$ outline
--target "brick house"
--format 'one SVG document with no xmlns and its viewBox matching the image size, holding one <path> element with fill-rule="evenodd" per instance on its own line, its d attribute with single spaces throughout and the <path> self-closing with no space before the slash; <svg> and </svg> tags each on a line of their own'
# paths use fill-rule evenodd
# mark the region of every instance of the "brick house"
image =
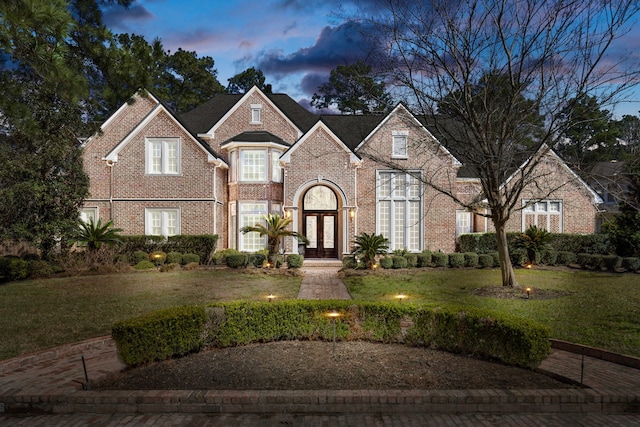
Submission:
<svg viewBox="0 0 640 427">
<path fill-rule="evenodd" d="M 125 104 L 102 125 L 101 132 L 87 141 L 84 152 L 84 167 L 90 179 L 90 193 L 81 212 L 82 217 L 110 219 L 127 234 L 171 235 L 176 234 L 219 234 L 218 248 L 232 248 L 249 252 L 264 248 L 265 241 L 255 233 L 240 234 L 240 227 L 260 222 L 263 214 L 276 213 L 292 218 L 292 228 L 308 237 L 311 243 L 302 249 L 293 238 L 285 241 L 285 250 L 290 253 L 302 250 L 307 258 L 340 258 L 350 251 L 352 238 L 361 232 L 380 233 L 389 238 L 391 249 L 455 251 L 456 237 L 461 233 L 490 231 L 490 222 L 480 215 L 462 210 L 450 198 L 420 183 L 425 177 L 464 198 L 477 195 L 479 181 L 460 172 L 462 165 L 432 133 L 401 104 L 387 115 L 314 115 L 285 94 L 265 94 L 255 87 L 245 94 L 218 96 L 187 113 L 178 115 L 153 95 L 135 95 L 134 102 Z M 553 153 L 549 151 L 541 167 L 548 168 L 550 180 L 566 183 L 548 199 L 541 200 L 532 192 L 526 192 L 521 204 L 530 206 L 512 215 L 510 231 L 524 230 L 532 223 L 554 232 L 589 233 L 595 232 L 598 204 L 603 201 Z"/>
</svg>

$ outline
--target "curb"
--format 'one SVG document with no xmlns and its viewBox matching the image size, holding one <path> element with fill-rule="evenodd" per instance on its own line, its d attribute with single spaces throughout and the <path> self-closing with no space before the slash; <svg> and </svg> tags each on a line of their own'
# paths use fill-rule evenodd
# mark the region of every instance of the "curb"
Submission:
<svg viewBox="0 0 640 427">
<path fill-rule="evenodd" d="M 591 389 L 579 390 L 563 390 L 313 390 L 291 391 L 219 390 L 205 391 L 80 391 L 64 395 L 37 396 L 17 395 L 0 396 L 3 401 L 3 413 L 124 413 L 128 414 L 191 413 L 369 413 L 447 413 L 451 414 L 470 413 L 502 414 L 521 413 L 588 413 L 617 414 L 640 413 L 640 392 L 634 390 L 600 391 Z"/>
</svg>

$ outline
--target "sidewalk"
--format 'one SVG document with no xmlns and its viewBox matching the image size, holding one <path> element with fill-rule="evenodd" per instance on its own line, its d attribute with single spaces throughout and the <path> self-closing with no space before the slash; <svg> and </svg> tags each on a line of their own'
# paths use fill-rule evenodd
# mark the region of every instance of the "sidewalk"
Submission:
<svg viewBox="0 0 640 427">
<path fill-rule="evenodd" d="M 112 372 L 120 371 L 125 366 L 118 360 L 114 341 L 109 337 L 102 337 L 0 362 L 0 425 L 36 426 L 93 424 L 106 426 L 151 424 L 156 425 L 275 425 L 285 423 L 295 425 L 495 425 L 512 426 L 529 425 L 640 426 L 640 370 L 586 357 L 584 364 L 584 385 L 591 388 L 563 390 L 301 390 L 244 391 L 224 390 L 198 391 L 101 391 L 83 390 L 85 379 L 81 356 L 84 355 L 89 381 L 95 381 Z M 539 368 L 579 383 L 582 363 L 581 355 L 555 350 Z M 339 288 L 337 269 L 305 272 L 307 285 L 314 286 L 328 278 Z M 350 298 L 344 287 L 344 293 L 331 291 L 326 295 Z M 18 418 L 13 413 L 21 411 L 30 413 Z M 35 411 L 54 415 L 34 415 Z M 325 295 L 312 293 L 317 299 Z"/>
<path fill-rule="evenodd" d="M 304 267 L 300 270 L 304 271 L 304 275 L 297 299 L 308 299 L 312 300 L 325 299 L 352 299 L 343 281 L 338 276 L 341 267 L 330 266 L 332 267 Z"/>
</svg>

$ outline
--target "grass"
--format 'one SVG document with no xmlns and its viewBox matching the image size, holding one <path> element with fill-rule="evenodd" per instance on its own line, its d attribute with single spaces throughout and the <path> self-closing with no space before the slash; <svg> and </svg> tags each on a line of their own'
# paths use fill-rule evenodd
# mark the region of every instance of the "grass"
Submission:
<svg viewBox="0 0 640 427">
<path fill-rule="evenodd" d="M 250 300 L 266 300 L 266 295 L 272 293 L 282 299 L 296 299 L 302 278 L 280 275 L 253 274 L 223 270 L 193 270 L 195 271 L 152 272 L 59 278 L 13 282 L 0 285 L 0 299 L 2 306 L 0 313 L 0 361 L 19 355 L 85 339 L 110 334 L 114 322 L 154 310 L 178 305 L 201 304 L 217 301 Z"/>
<path fill-rule="evenodd" d="M 516 276 L 523 287 L 533 287 L 532 299 L 519 298 L 507 299 L 476 296 L 470 293 L 475 288 L 500 284 L 500 270 L 449 270 L 431 269 L 426 270 L 408 270 L 393 272 L 382 271 L 374 274 L 349 276 L 344 279 L 353 299 L 372 301 L 393 300 L 400 292 L 408 296 L 409 302 L 434 306 L 445 304 L 476 307 L 509 313 L 524 318 L 533 319 L 550 327 L 554 338 L 593 346 L 640 357 L 640 276 L 633 274 L 617 274 L 564 270 L 517 270 Z M 552 299 L 540 300 L 535 298 L 535 288 L 565 291 L 568 295 Z"/>
<path fill-rule="evenodd" d="M 23 354 L 85 339 L 110 334 L 112 324 L 116 321 L 165 307 L 189 304 L 204 304 L 215 301 L 264 300 L 271 292 L 280 299 L 295 299 L 299 290 L 301 278 L 279 275 L 253 274 L 223 269 L 167 272 L 145 272 L 21 281 L 0 285 L 0 360 Z M 484 308 L 536 320 L 551 327 L 554 338 L 590 345 L 621 353 L 640 356 L 640 278 L 637 274 L 613 274 L 578 271 L 518 270 L 516 274 L 522 285 L 534 288 L 531 299 L 505 299 L 473 296 L 470 291 L 478 287 L 500 284 L 500 272 L 496 270 L 414 269 L 357 274 L 344 278 L 353 299 L 369 301 L 396 301 L 395 296 L 401 292 L 409 296 L 408 302 L 434 306 L 446 304 Z M 565 291 L 571 295 L 540 301 L 535 298 L 535 288 Z"/>
</svg>

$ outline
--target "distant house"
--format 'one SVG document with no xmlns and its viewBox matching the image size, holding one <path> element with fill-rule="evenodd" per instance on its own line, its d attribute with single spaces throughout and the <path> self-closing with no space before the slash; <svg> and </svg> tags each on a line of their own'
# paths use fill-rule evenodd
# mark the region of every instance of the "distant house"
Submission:
<svg viewBox="0 0 640 427">
<path fill-rule="evenodd" d="M 124 105 L 102 125 L 101 132 L 88 140 L 84 152 L 84 167 L 90 179 L 90 193 L 81 212 L 84 217 L 110 219 L 127 234 L 165 235 L 210 233 L 219 235 L 218 248 L 232 248 L 249 252 L 264 248 L 266 241 L 255 233 L 241 234 L 241 227 L 261 222 L 263 214 L 277 213 L 291 218 L 293 230 L 308 236 L 310 243 L 300 250 L 309 258 L 340 258 L 350 252 L 353 237 L 361 232 L 380 233 L 389 239 L 391 248 L 418 252 L 424 249 L 454 251 L 458 234 L 490 230 L 490 221 L 475 213 L 463 210 L 449 198 L 422 184 L 426 176 L 463 198 L 478 195 L 478 179 L 464 174 L 461 163 L 434 134 L 401 104 L 387 115 L 314 115 L 285 94 L 265 94 L 255 87 L 245 94 L 219 95 L 188 113 L 179 116 L 152 94 L 135 96 L 135 102 Z M 525 209 L 514 214 L 509 225 L 512 231 L 523 230 L 533 223 L 554 232 L 591 233 L 595 231 L 600 197 L 551 152 L 543 163 L 555 180 L 568 183 L 547 199 L 541 200 L 532 192 L 525 191 L 521 204 Z M 298 242 L 290 239 L 285 242 L 286 252 L 298 252 Z M 419 147 L 411 141 L 420 141 Z"/>
<path fill-rule="evenodd" d="M 596 191 L 603 201 L 600 207 L 597 224 L 597 230 L 600 231 L 601 227 L 612 219 L 619 211 L 619 204 L 627 197 L 629 190 L 629 183 L 628 178 L 625 174 L 625 162 L 617 161 L 613 160 L 608 162 L 599 162 L 594 164 L 587 172 L 588 180 L 589 185 Z"/>
</svg>

